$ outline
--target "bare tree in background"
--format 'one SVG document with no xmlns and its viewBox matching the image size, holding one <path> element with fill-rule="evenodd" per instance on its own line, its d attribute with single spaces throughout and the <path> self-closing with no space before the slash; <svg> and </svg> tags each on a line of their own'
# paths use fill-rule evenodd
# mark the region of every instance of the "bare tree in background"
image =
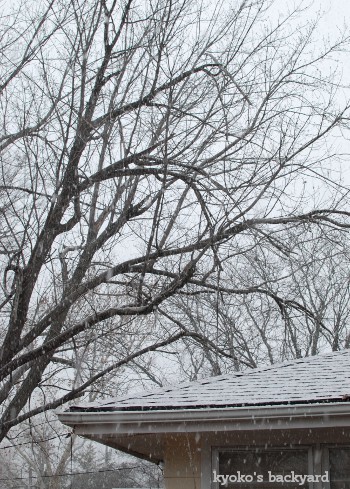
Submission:
<svg viewBox="0 0 350 489">
<path fill-rule="evenodd" d="M 108 393 L 103 378 L 129 365 L 145 368 L 142 362 L 151 351 L 166 350 L 179 341 L 192 339 L 215 355 L 219 353 L 235 361 L 234 352 L 226 344 L 221 348 L 194 327 L 186 328 L 171 310 L 175 296 L 220 293 L 230 296 L 271 298 L 284 319 L 293 311 L 302 311 L 313 322 L 316 314 L 298 301 L 288 287 L 274 293 L 268 266 L 265 280 L 246 263 L 263 261 L 265 248 L 272 256 L 287 255 L 293 260 L 293 249 L 279 237 L 286 231 L 302 236 L 304 227 L 315 226 L 323 231 L 348 228 L 347 193 L 327 171 L 340 165 L 330 148 L 332 135 L 346 129 L 349 105 L 337 103 L 333 56 L 348 47 L 346 37 L 316 49 L 313 43 L 316 24 L 297 25 L 298 11 L 272 22 L 270 1 L 246 0 L 231 5 L 175 0 L 128 1 L 86 0 L 60 1 L 14 2 L 12 11 L 2 15 L 0 105 L 2 124 L 0 141 L 1 169 L 1 261 L 2 265 L 0 402 L 1 406 L 1 440 L 11 428 L 38 413 L 57 407 L 84 394 L 91 395 L 98 381 L 101 393 Z M 311 180 L 322 186 L 322 196 L 312 200 Z M 119 334 L 128 342 L 113 351 L 114 337 Z M 82 372 L 72 382 L 71 368 Z M 234 281 L 229 283 L 231 266 L 235 267 Z M 156 314 L 157 328 L 150 327 Z"/>
<path fill-rule="evenodd" d="M 32 424 L 31 436 L 21 437 L 22 443 L 13 446 L 9 445 L 1 449 L 1 456 L 0 489 L 26 488 L 35 489 L 67 489 L 73 487 L 77 489 L 93 489 L 97 488 L 106 489 L 121 487 L 130 487 L 135 488 L 150 487 L 154 488 L 162 487 L 162 472 L 159 467 L 146 461 L 136 460 L 105 446 L 103 451 L 95 442 L 85 440 L 74 435 L 73 438 L 55 436 L 55 429 L 60 423 L 51 416 L 45 421 L 44 415 L 36 416 L 36 425 Z M 27 422 L 22 424 L 23 429 Z"/>
<path fill-rule="evenodd" d="M 263 249 L 258 245 L 245 255 L 247 262 L 244 267 L 244 277 L 234 263 L 226 263 L 225 273 L 221 273 L 220 286 L 199 295 L 184 290 L 173 298 L 167 314 L 169 321 L 177 321 L 185 328 L 199 333 L 216 345 L 216 351 L 207 344 L 200 347 L 186 338 L 186 349 L 181 352 L 179 365 L 183 375 L 193 380 L 199 377 L 259 366 L 345 348 L 349 348 L 350 334 L 349 317 L 350 313 L 349 274 L 349 235 L 330 228 L 326 234 L 323 229 L 308 225 L 279 233 L 279 239 L 291 249 L 293 253 L 277 253 L 264 243 Z M 235 294 L 230 284 L 240 281 L 249 284 L 253 277 L 256 284 L 264 284 L 265 294 Z M 276 297 L 288 297 L 288 301 L 280 303 Z"/>
</svg>

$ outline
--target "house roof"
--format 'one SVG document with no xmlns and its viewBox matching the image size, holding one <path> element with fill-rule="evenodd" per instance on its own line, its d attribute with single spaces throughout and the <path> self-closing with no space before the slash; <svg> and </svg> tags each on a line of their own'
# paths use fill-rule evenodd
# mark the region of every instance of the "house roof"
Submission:
<svg viewBox="0 0 350 489">
<path fill-rule="evenodd" d="M 201 446 L 204 451 L 213 446 L 239 444 L 271 443 L 271 439 L 284 444 L 302 440 L 308 443 L 312 440 L 316 443 L 337 440 L 349 443 L 350 413 L 350 349 L 345 351 L 302 359 L 240 373 L 234 373 L 133 395 L 86 404 L 77 404 L 66 411 L 57 413 L 61 422 L 72 427 L 77 434 L 126 452 L 156 462 L 169 458 L 169 447 L 178 446 L 176 440 L 188 443 L 190 438 L 195 446 Z"/>
<path fill-rule="evenodd" d="M 119 398 L 113 398 L 93 403 L 77 404 L 70 407 L 69 412 L 143 411 L 162 410 L 176 410 L 210 408 L 286 405 L 302 404 L 343 403 L 350 400 L 350 350 L 343 351 L 299 359 L 272 366 L 218 376 L 193 382 L 180 384 L 173 387 L 168 387 Z"/>
</svg>

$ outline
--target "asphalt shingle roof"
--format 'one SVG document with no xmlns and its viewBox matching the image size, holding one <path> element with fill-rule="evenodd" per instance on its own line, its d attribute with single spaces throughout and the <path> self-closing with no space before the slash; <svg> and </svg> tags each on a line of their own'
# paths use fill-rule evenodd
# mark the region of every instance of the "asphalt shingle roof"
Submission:
<svg viewBox="0 0 350 489">
<path fill-rule="evenodd" d="M 168 387 L 119 398 L 114 398 L 87 404 L 78 404 L 71 407 L 69 411 L 99 411 L 189 409 L 208 407 L 218 407 L 259 406 L 289 404 L 333 402 L 342 402 L 350 400 L 350 350 L 343 351 L 289 361 L 282 364 L 214 377 L 193 382 L 180 384 L 173 387 Z"/>
</svg>

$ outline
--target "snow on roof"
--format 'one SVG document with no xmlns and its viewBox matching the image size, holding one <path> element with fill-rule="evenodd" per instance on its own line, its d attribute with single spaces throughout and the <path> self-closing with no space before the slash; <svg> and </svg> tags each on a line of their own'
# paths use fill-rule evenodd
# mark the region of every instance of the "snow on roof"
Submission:
<svg viewBox="0 0 350 489">
<path fill-rule="evenodd" d="M 72 405 L 69 411 L 125 411 L 183 409 L 192 409 L 208 407 L 217 408 L 228 407 L 259 406 L 287 404 L 335 402 L 342 402 L 350 400 L 350 350 L 299 359 L 272 366 L 224 375 L 141 393 L 120 398 L 114 398 L 92 403 Z"/>
</svg>

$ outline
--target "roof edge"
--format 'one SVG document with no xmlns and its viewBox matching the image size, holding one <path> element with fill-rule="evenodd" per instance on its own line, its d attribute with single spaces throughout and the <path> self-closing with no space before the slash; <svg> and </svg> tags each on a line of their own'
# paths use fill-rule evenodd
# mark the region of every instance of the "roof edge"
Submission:
<svg viewBox="0 0 350 489">
<path fill-rule="evenodd" d="M 252 406 L 241 408 L 222 408 L 184 409 L 180 411 L 161 410 L 151 411 L 77 412 L 65 412 L 57 413 L 59 420 L 63 423 L 75 428 L 78 434 L 101 433 L 113 432 L 117 434 L 129 434 L 165 432 L 198 431 L 225 431 L 229 429 L 235 430 L 250 429 L 275 429 L 313 427 L 350 426 L 350 403 L 339 403 L 286 405 L 258 406 Z"/>
<path fill-rule="evenodd" d="M 341 397 L 329 397 L 314 399 L 295 400 L 263 402 L 229 404 L 220 403 L 204 404 L 199 404 L 194 405 L 190 404 L 176 405 L 163 405 L 160 407 L 156 405 L 148 405 L 144 406 L 140 405 L 128 406 L 113 406 L 102 405 L 90 406 L 86 407 L 82 406 L 71 406 L 66 412 L 70 412 L 90 413 L 95 412 L 126 412 L 167 411 L 191 410 L 216 409 L 239 409 L 237 408 L 249 409 L 252 407 L 260 408 L 268 406 L 270 408 L 274 406 L 289 406 L 319 404 L 341 403 L 350 399 L 349 395 L 345 395 Z"/>
</svg>

